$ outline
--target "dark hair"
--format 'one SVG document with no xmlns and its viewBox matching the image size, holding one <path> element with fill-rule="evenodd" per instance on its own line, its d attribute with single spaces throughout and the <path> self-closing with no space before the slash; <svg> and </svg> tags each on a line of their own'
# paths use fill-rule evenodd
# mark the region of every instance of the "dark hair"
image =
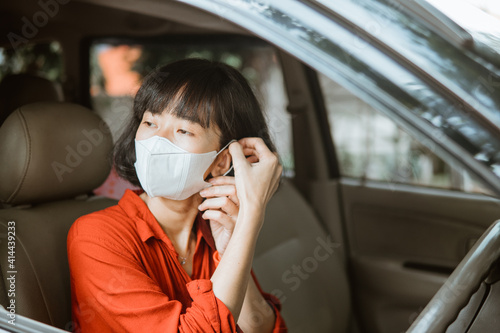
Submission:
<svg viewBox="0 0 500 333">
<path fill-rule="evenodd" d="M 137 186 L 141 186 L 136 173 L 134 165 L 136 159 L 135 150 L 135 136 L 145 111 L 149 111 L 155 114 L 169 112 L 176 116 L 196 123 L 206 128 L 217 125 L 221 133 L 219 145 L 221 148 L 233 139 L 237 140 L 246 137 L 261 137 L 272 152 L 277 151 L 270 137 L 267 125 L 263 113 L 257 100 L 248 83 L 238 70 L 225 64 L 202 59 L 186 59 L 163 66 L 147 75 L 135 97 L 132 116 L 123 133 L 115 145 L 113 153 L 114 164 L 118 175 Z"/>
</svg>

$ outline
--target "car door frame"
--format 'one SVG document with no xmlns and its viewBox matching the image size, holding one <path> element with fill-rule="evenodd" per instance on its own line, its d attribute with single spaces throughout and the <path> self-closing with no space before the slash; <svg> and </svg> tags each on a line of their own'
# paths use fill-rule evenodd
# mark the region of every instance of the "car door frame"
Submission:
<svg viewBox="0 0 500 333">
<path fill-rule="evenodd" d="M 281 2 L 276 0 L 269 0 L 265 2 L 252 1 L 198 0 L 180 0 L 181 2 L 211 13 L 248 30 L 263 39 L 296 57 L 315 70 L 323 73 L 387 115 L 410 134 L 447 161 L 461 166 L 483 182 L 495 193 L 500 194 L 500 178 L 480 160 L 474 158 L 470 153 L 415 112 L 415 105 L 408 105 L 410 97 L 402 103 L 391 95 L 385 87 L 378 86 L 358 69 L 360 55 L 359 42 L 363 45 L 363 60 L 370 57 L 385 61 L 384 66 L 392 66 L 386 68 L 407 75 L 431 89 L 436 96 L 448 100 L 456 112 L 464 112 L 463 105 L 454 105 L 449 100 L 450 96 L 442 89 L 443 85 L 439 80 L 420 70 L 409 60 L 364 30 L 358 29 L 355 23 L 342 19 L 335 13 L 308 1 Z M 489 130 L 494 130 L 481 113 L 469 108 L 466 112 L 470 120 L 485 124 Z M 330 54 L 320 45 L 326 41 L 311 42 L 318 32 L 324 33 L 329 42 Z M 325 154 L 332 154 L 326 150 Z M 419 102 L 428 103 L 428 100 Z"/>
</svg>

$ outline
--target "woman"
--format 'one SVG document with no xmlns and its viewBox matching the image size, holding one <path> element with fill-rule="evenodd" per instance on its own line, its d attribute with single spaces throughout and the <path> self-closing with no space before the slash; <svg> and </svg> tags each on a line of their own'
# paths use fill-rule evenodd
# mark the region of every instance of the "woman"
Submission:
<svg viewBox="0 0 500 333">
<path fill-rule="evenodd" d="M 72 305 L 75 331 L 90 332 L 263 332 L 286 332 L 286 327 L 279 313 L 279 302 L 271 295 L 263 293 L 250 272 L 257 238 L 263 223 L 265 207 L 278 186 L 281 170 L 262 112 L 248 84 L 238 71 L 226 65 L 198 59 L 189 59 L 164 66 L 146 77 L 135 98 L 132 119 L 115 147 L 114 160 L 119 175 L 145 191 L 127 191 L 117 205 L 79 218 L 72 227 L 68 236 L 68 253 L 71 273 Z M 225 176 L 234 166 L 234 177 Z"/>
</svg>

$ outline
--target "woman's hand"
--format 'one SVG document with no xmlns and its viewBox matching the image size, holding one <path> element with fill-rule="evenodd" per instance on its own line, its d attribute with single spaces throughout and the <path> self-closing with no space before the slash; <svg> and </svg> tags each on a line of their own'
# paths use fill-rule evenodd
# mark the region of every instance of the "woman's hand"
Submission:
<svg viewBox="0 0 500 333">
<path fill-rule="evenodd" d="M 216 247 L 220 255 L 223 254 L 231 237 L 239 211 L 239 202 L 236 193 L 235 181 L 234 177 L 227 176 L 213 177 L 209 181 L 213 186 L 205 189 L 200 192 L 201 197 L 206 198 L 198 208 L 200 211 L 204 211 L 202 217 L 209 221 Z"/>
<path fill-rule="evenodd" d="M 232 157 L 235 174 L 235 183 L 238 199 L 240 203 L 240 210 L 247 210 L 260 213 L 262 219 L 267 204 L 278 187 L 282 171 L 282 167 L 279 162 L 277 154 L 270 151 L 261 138 L 245 138 L 233 143 L 229 147 L 229 151 Z"/>
<path fill-rule="evenodd" d="M 214 295 L 225 304 L 231 312 L 236 322 L 238 321 L 244 300 L 248 289 L 251 269 L 258 236 L 264 220 L 264 214 L 267 203 L 278 187 L 282 169 L 276 154 L 272 153 L 261 138 L 245 138 L 231 144 L 229 148 L 235 172 L 234 185 L 236 189 L 236 196 L 239 204 L 237 221 L 232 224 L 233 228 L 232 234 L 220 262 L 211 278 Z M 231 207 L 230 202 L 226 201 L 226 207 Z M 231 212 L 224 210 L 232 216 Z M 218 207 L 222 206 L 219 202 Z"/>
<path fill-rule="evenodd" d="M 271 152 L 261 138 L 246 138 L 230 145 L 230 152 L 233 158 L 233 163 L 235 170 L 235 177 L 223 176 L 210 179 L 212 186 L 201 191 L 200 195 L 207 199 L 197 208 L 205 213 L 201 216 L 209 221 L 217 249 L 222 256 L 231 238 L 240 210 L 240 189 L 242 193 L 241 198 L 255 211 L 263 215 L 267 203 L 277 189 L 282 169 L 276 154 Z"/>
</svg>

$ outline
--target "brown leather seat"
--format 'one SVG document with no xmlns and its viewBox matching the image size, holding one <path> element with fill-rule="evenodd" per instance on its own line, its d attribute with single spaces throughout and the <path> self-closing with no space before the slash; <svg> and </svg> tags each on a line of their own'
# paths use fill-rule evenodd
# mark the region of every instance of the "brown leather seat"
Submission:
<svg viewBox="0 0 500 333">
<path fill-rule="evenodd" d="M 0 303 L 8 309 L 11 299 L 15 299 L 16 313 L 64 329 L 71 329 L 71 304 L 69 270 L 66 253 L 66 237 L 71 224 L 80 216 L 117 203 L 110 199 L 90 197 L 86 195 L 101 183 L 109 173 L 110 167 L 107 157 L 112 147 L 112 141 L 107 127 L 98 116 L 84 107 L 68 103 L 42 102 L 22 106 L 11 114 L 0 128 L 0 202 L 12 207 L 0 210 L 0 232 L 3 238 L 0 244 L 0 263 L 3 282 L 0 286 Z M 6 237 L 15 225 L 15 261 L 9 260 L 9 247 Z M 15 275 L 15 297 L 10 297 L 6 278 Z"/>
<path fill-rule="evenodd" d="M 285 179 L 269 203 L 266 209 L 265 222 L 260 233 L 254 258 L 254 270 L 263 289 L 276 295 L 282 303 L 282 313 L 290 333 L 298 332 L 347 332 L 352 324 L 351 297 L 347 273 L 339 251 L 341 244 L 336 244 L 324 229 L 310 206 L 290 182 Z"/>
<path fill-rule="evenodd" d="M 26 74 L 14 74 L 4 77 L 0 84 L 0 125 L 4 122 L 7 117 L 16 109 L 24 105 L 36 102 L 47 101 L 63 101 L 63 94 L 60 85 L 54 82 L 36 75 Z"/>
</svg>

